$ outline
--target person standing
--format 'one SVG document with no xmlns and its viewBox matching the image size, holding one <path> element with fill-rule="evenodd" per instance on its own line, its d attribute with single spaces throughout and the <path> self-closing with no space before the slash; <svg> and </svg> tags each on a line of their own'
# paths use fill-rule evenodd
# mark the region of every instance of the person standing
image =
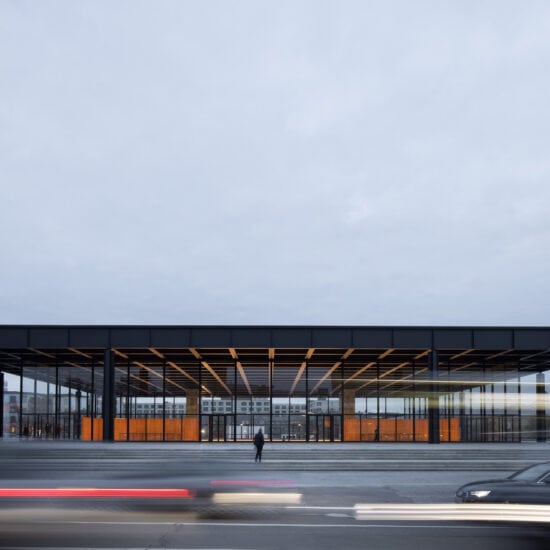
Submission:
<svg viewBox="0 0 550 550">
<path fill-rule="evenodd" d="M 255 462 L 261 462 L 262 456 L 262 451 L 264 444 L 264 438 L 261 427 L 254 437 L 254 446 L 256 447 L 256 451 Z"/>
</svg>

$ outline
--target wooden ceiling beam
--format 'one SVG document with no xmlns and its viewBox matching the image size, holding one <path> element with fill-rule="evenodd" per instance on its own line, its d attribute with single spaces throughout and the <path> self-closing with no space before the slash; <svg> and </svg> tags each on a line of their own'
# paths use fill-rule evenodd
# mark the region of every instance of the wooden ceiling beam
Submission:
<svg viewBox="0 0 550 550">
<path fill-rule="evenodd" d="M 248 391 L 249 395 L 252 395 L 252 390 L 243 366 L 239 360 L 237 352 L 234 348 L 229 348 L 230 353 L 235 362 L 240 375 Z"/>
<path fill-rule="evenodd" d="M 340 360 L 335 363 L 321 378 L 309 393 L 312 395 L 317 388 L 338 368 L 342 365 L 342 364 L 355 350 L 354 348 L 350 348 L 341 356 Z"/>
<path fill-rule="evenodd" d="M 79 355 L 91 360 L 93 360 L 93 356 L 92 356 L 81 351 L 77 349 L 73 348 L 68 348 L 71 352 Z"/>
<path fill-rule="evenodd" d="M 357 389 L 356 391 L 358 391 L 369 385 L 374 383 L 386 377 L 400 369 L 406 366 L 412 364 L 408 361 L 406 361 L 390 369 L 383 373 L 377 378 L 369 381 L 364 384 L 358 388 Z"/>
<path fill-rule="evenodd" d="M 200 361 L 201 365 L 205 367 L 210 373 L 216 379 L 220 385 L 225 388 L 229 395 L 233 395 L 233 393 L 230 389 L 214 370 L 202 357 L 198 351 L 194 348 L 188 348 L 189 350 L 196 359 Z"/>
<path fill-rule="evenodd" d="M 288 395 L 292 395 L 307 366 L 307 362 L 311 359 L 315 351 L 315 348 L 309 348 L 306 353 L 304 361 L 302 362 L 294 380 Z"/>
</svg>

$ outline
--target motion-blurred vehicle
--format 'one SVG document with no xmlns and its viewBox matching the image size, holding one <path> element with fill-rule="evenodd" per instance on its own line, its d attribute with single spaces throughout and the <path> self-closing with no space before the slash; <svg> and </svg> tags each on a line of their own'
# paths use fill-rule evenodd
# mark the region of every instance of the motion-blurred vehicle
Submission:
<svg viewBox="0 0 550 550">
<path fill-rule="evenodd" d="M 550 461 L 533 465 L 519 471 L 504 479 L 496 480 L 479 481 L 463 485 L 456 492 L 455 501 L 469 503 L 510 503 L 533 504 L 550 504 Z"/>
</svg>

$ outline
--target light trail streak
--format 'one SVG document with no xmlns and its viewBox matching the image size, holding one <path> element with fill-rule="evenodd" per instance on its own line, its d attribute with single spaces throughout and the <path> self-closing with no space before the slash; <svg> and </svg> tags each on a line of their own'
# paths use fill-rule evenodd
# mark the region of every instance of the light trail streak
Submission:
<svg viewBox="0 0 550 550">
<path fill-rule="evenodd" d="M 166 489 L 150 488 L 0 488 L 0 498 L 110 498 L 193 498 L 195 494 L 192 490 L 171 488 Z"/>
</svg>

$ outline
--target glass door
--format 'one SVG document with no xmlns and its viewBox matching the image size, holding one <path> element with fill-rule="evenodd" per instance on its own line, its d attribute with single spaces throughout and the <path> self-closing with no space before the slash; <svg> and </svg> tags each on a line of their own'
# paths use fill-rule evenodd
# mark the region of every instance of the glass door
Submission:
<svg viewBox="0 0 550 550">
<path fill-rule="evenodd" d="M 202 421 L 203 428 L 201 431 L 201 440 L 204 441 L 215 442 L 228 441 L 227 426 L 228 426 L 227 419 L 227 415 L 223 415 L 207 415 L 203 417 L 203 423 Z"/>
<path fill-rule="evenodd" d="M 341 440 L 341 415 L 336 415 L 321 414 L 317 415 L 311 415 L 309 421 L 309 440 L 312 441 L 328 442 L 339 441 Z"/>
</svg>

